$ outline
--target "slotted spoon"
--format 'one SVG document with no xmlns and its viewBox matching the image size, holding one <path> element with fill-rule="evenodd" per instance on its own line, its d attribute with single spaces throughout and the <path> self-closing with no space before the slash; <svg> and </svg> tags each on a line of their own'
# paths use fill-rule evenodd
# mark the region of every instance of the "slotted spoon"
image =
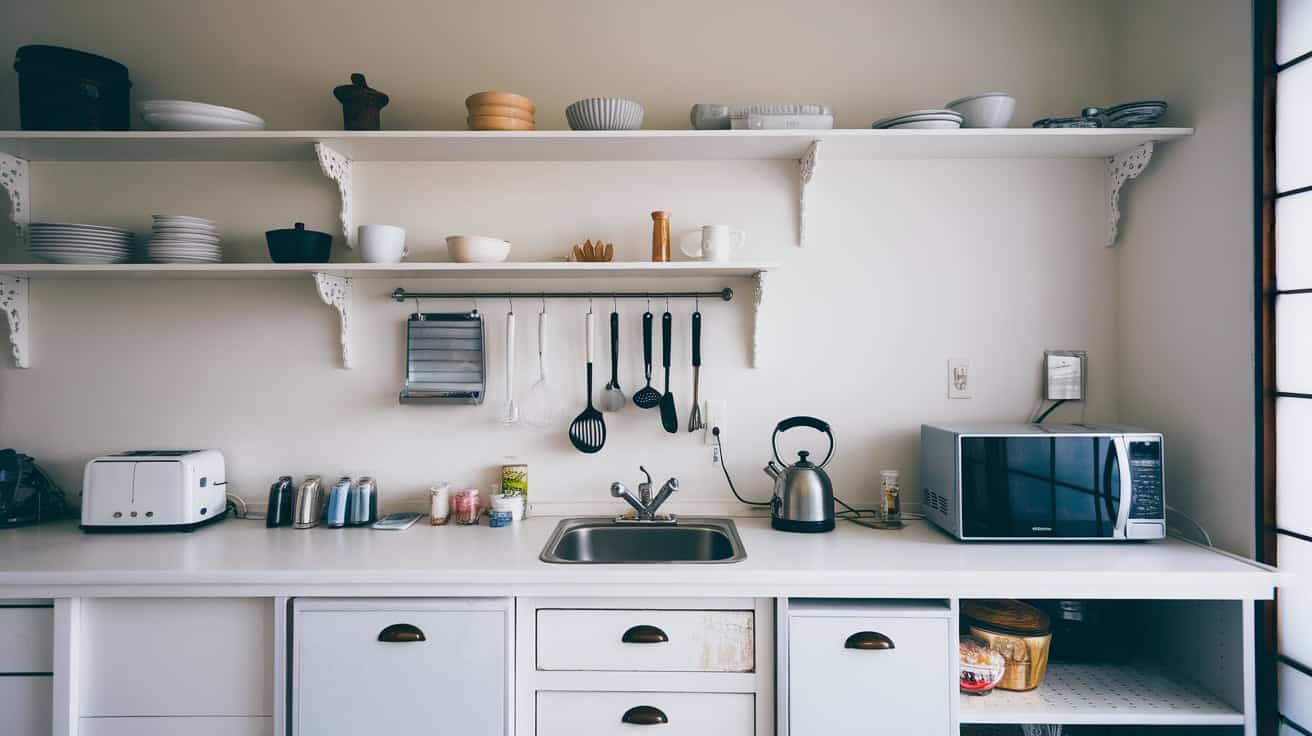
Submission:
<svg viewBox="0 0 1312 736">
<path fill-rule="evenodd" d="M 653 314 L 648 310 L 642 315 L 643 331 L 644 371 L 646 386 L 638 391 L 633 398 L 635 406 L 645 409 L 655 408 L 660 402 L 662 394 L 651 386 L 652 370 L 652 340 Z"/>
<path fill-rule="evenodd" d="M 574 420 L 569 429 L 570 440 L 576 449 L 586 454 L 593 454 L 599 452 L 605 444 L 606 429 L 603 415 L 592 404 L 594 345 L 594 315 L 590 310 L 586 316 L 587 400 L 587 406 Z"/>
</svg>

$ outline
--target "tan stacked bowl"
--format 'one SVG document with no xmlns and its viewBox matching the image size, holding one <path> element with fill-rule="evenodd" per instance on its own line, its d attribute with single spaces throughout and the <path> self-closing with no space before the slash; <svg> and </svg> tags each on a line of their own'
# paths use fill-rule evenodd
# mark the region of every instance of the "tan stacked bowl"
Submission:
<svg viewBox="0 0 1312 736">
<path fill-rule="evenodd" d="M 467 122 L 470 130 L 521 131 L 535 131 L 535 104 L 528 98 L 510 92 L 486 91 L 469 96 L 466 100 L 468 115 Z"/>
</svg>

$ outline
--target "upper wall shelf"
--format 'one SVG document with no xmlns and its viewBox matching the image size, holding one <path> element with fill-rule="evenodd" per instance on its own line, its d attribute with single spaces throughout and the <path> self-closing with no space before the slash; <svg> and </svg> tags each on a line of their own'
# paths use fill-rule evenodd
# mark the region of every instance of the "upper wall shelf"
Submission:
<svg viewBox="0 0 1312 736">
<path fill-rule="evenodd" d="M 170 132 L 66 132 L 0 131 L 0 151 L 30 161 L 314 161 L 314 144 L 322 143 L 352 161 L 672 161 L 703 160 L 802 160 L 819 141 L 828 160 L 864 160 L 942 158 L 1103 158 L 1125 153 L 1147 144 L 1174 140 L 1193 135 L 1189 128 L 1058 129 L 929 130 L 689 131 L 680 130 L 487 132 L 483 131 L 393 131 L 371 132 L 319 131 Z"/>
<path fill-rule="evenodd" d="M 776 264 L 739 262 L 722 263 L 694 262 L 653 263 L 649 262 L 576 263 L 560 262 L 451 263 L 447 262 L 411 262 L 395 264 L 349 263 L 286 264 L 266 263 L 70 265 L 62 264 L 0 264 L 0 276 L 9 275 L 43 279 L 295 279 L 318 273 L 341 277 L 391 279 L 482 278 L 570 279 L 593 277 L 624 278 L 714 277 L 749 278 L 777 268 Z"/>
</svg>

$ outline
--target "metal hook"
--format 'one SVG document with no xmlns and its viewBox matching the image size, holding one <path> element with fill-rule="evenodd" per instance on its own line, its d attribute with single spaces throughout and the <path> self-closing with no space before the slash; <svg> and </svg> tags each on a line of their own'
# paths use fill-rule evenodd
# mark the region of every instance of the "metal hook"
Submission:
<svg viewBox="0 0 1312 736">
<path fill-rule="evenodd" d="M 647 312 L 651 312 L 651 296 L 650 292 L 646 292 L 647 308 Z"/>
<path fill-rule="evenodd" d="M 589 295 L 589 309 L 588 314 L 591 315 L 593 314 L 593 297 Z"/>
<path fill-rule="evenodd" d="M 546 305 L 545 292 L 540 294 L 541 306 L 541 314 L 546 314 L 547 308 L 546 310 Z"/>
<path fill-rule="evenodd" d="M 669 313 L 669 297 L 668 292 L 665 296 L 665 311 Z"/>
<path fill-rule="evenodd" d="M 618 312 L 618 307 L 617 294 L 614 292 L 612 293 L 613 309 L 614 312 Z"/>
<path fill-rule="evenodd" d="M 700 312 L 700 294 L 696 294 L 694 298 L 695 298 L 695 311 Z"/>
<path fill-rule="evenodd" d="M 513 301 L 513 297 L 507 297 L 509 314 L 513 315 L 514 313 Z"/>
</svg>

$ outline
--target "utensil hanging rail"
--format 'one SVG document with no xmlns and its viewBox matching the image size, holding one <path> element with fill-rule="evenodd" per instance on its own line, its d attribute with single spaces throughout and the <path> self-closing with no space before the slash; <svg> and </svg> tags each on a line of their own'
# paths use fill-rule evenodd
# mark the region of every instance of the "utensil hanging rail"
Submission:
<svg viewBox="0 0 1312 736">
<path fill-rule="evenodd" d="M 726 302 L 732 300 L 734 293 L 731 288 L 726 287 L 717 291 L 601 291 L 575 292 L 527 291 L 511 292 L 414 292 L 399 288 L 395 289 L 391 296 L 394 301 L 401 302 L 411 299 L 595 299 L 668 299 L 719 298 Z"/>
</svg>

